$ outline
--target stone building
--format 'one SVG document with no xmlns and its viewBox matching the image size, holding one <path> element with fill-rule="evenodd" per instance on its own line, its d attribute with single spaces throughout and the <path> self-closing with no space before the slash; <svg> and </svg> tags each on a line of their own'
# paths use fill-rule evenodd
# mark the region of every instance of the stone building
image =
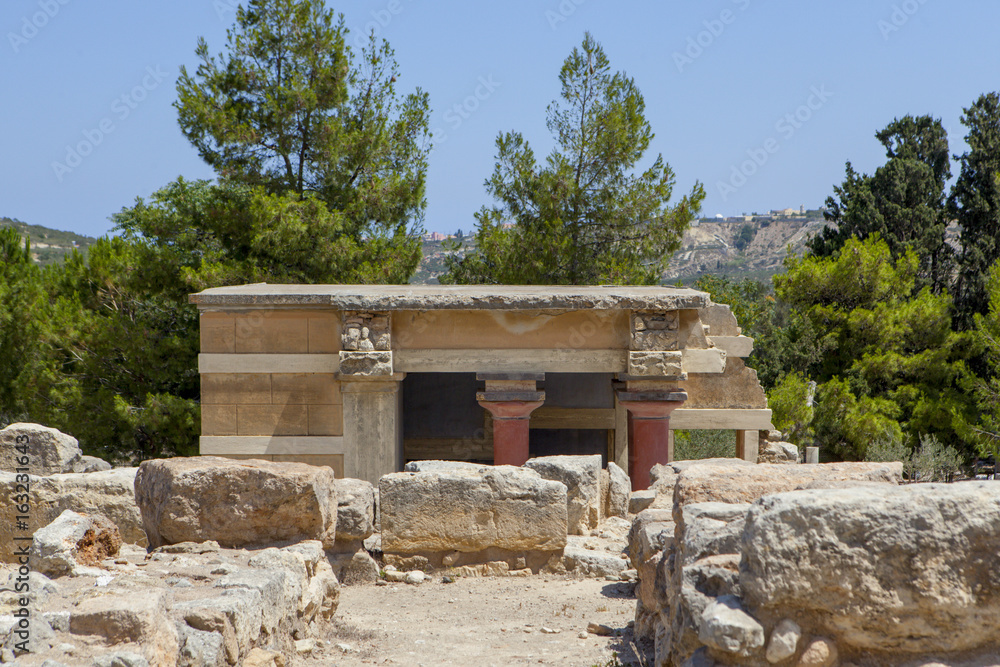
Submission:
<svg viewBox="0 0 1000 667">
<path fill-rule="evenodd" d="M 743 336 L 728 306 L 713 303 L 704 291 L 656 287 L 446 286 L 322 286 L 257 284 L 209 289 L 189 297 L 200 309 L 202 406 L 201 454 L 330 465 L 340 475 L 376 482 L 381 475 L 401 470 L 406 460 L 444 459 L 520 465 L 530 456 L 595 453 L 629 470 L 634 489 L 647 488 L 650 465 L 673 459 L 672 429 L 732 429 L 738 456 L 756 461 L 758 430 L 771 429 L 770 413 L 755 373 L 741 361 L 752 352 L 752 340 Z"/>
</svg>

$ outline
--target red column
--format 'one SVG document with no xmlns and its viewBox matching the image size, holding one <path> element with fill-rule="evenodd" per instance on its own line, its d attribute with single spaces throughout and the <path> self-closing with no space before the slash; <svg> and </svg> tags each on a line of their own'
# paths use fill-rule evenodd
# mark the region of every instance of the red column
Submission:
<svg viewBox="0 0 1000 667">
<path fill-rule="evenodd" d="M 493 401 L 480 399 L 478 403 L 493 415 L 493 433 L 494 465 L 508 465 L 521 466 L 529 459 L 529 421 L 531 412 L 542 405 L 544 401 Z"/>
<path fill-rule="evenodd" d="M 681 406 L 687 397 L 686 393 L 677 392 L 646 394 L 634 392 L 623 392 L 619 394 L 620 403 L 627 408 L 630 414 L 629 455 L 629 473 L 633 491 L 648 489 L 650 484 L 650 470 L 654 465 L 669 463 L 673 458 L 672 443 L 669 430 L 669 418 L 672 411 Z"/>
</svg>

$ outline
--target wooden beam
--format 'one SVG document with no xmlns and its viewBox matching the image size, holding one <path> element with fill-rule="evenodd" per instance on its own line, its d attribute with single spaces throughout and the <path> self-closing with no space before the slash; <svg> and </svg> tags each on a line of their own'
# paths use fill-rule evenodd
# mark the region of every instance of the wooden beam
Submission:
<svg viewBox="0 0 1000 667">
<path fill-rule="evenodd" d="M 345 453 L 345 440 L 343 436 L 200 436 L 200 454 L 205 455 L 215 455 L 226 456 L 239 454 L 244 455 L 296 455 L 303 454 L 320 455 L 341 454 Z"/>
<path fill-rule="evenodd" d="M 339 371 L 339 355 L 335 354 L 198 354 L 199 372 L 204 374 L 255 373 L 335 373 Z"/>
<path fill-rule="evenodd" d="M 670 428 L 676 430 L 684 430 L 688 429 L 703 430 L 730 429 L 735 430 L 772 430 L 771 419 L 772 411 L 768 409 L 691 409 L 679 408 L 672 413 L 670 419 Z"/>
<path fill-rule="evenodd" d="M 530 418 L 530 429 L 614 429 L 616 425 L 615 410 L 611 408 L 602 409 L 584 408 L 570 408 L 548 407 L 543 406 L 532 412 Z"/>
<path fill-rule="evenodd" d="M 492 460 L 494 455 L 491 441 L 484 438 L 410 438 L 404 439 L 403 448 L 405 460 L 458 460 L 462 461 L 479 460 Z"/>
<path fill-rule="evenodd" d="M 401 372 L 466 372 L 489 373 L 533 372 L 596 373 L 626 372 L 628 350 L 541 349 L 401 349 L 394 351 L 394 369 Z"/>
</svg>

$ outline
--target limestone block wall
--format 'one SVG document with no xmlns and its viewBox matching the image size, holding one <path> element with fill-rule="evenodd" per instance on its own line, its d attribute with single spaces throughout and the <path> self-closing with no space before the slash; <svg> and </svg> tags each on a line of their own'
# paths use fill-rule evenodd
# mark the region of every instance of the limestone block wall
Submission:
<svg viewBox="0 0 1000 667">
<path fill-rule="evenodd" d="M 292 461 L 332 467 L 340 478 L 344 475 L 343 428 L 343 401 L 335 359 L 341 348 L 341 319 L 339 311 L 317 310 L 206 311 L 201 314 L 201 336 L 202 454 L 279 461 Z"/>
</svg>

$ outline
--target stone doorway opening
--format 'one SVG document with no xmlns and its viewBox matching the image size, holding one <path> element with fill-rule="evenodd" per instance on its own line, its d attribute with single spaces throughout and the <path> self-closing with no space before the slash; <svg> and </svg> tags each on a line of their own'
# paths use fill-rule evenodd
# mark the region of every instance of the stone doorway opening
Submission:
<svg viewBox="0 0 1000 667">
<path fill-rule="evenodd" d="M 476 393 L 483 390 L 484 381 L 476 379 L 476 373 L 409 373 L 402 381 L 401 402 L 404 462 L 435 459 L 463 461 L 485 464 L 493 463 L 493 427 L 491 414 L 476 402 Z M 530 416 L 529 453 L 531 457 L 558 455 L 601 455 L 604 466 L 615 457 L 616 411 L 612 373 L 547 373 L 538 388 L 545 392 L 545 403 Z"/>
</svg>

